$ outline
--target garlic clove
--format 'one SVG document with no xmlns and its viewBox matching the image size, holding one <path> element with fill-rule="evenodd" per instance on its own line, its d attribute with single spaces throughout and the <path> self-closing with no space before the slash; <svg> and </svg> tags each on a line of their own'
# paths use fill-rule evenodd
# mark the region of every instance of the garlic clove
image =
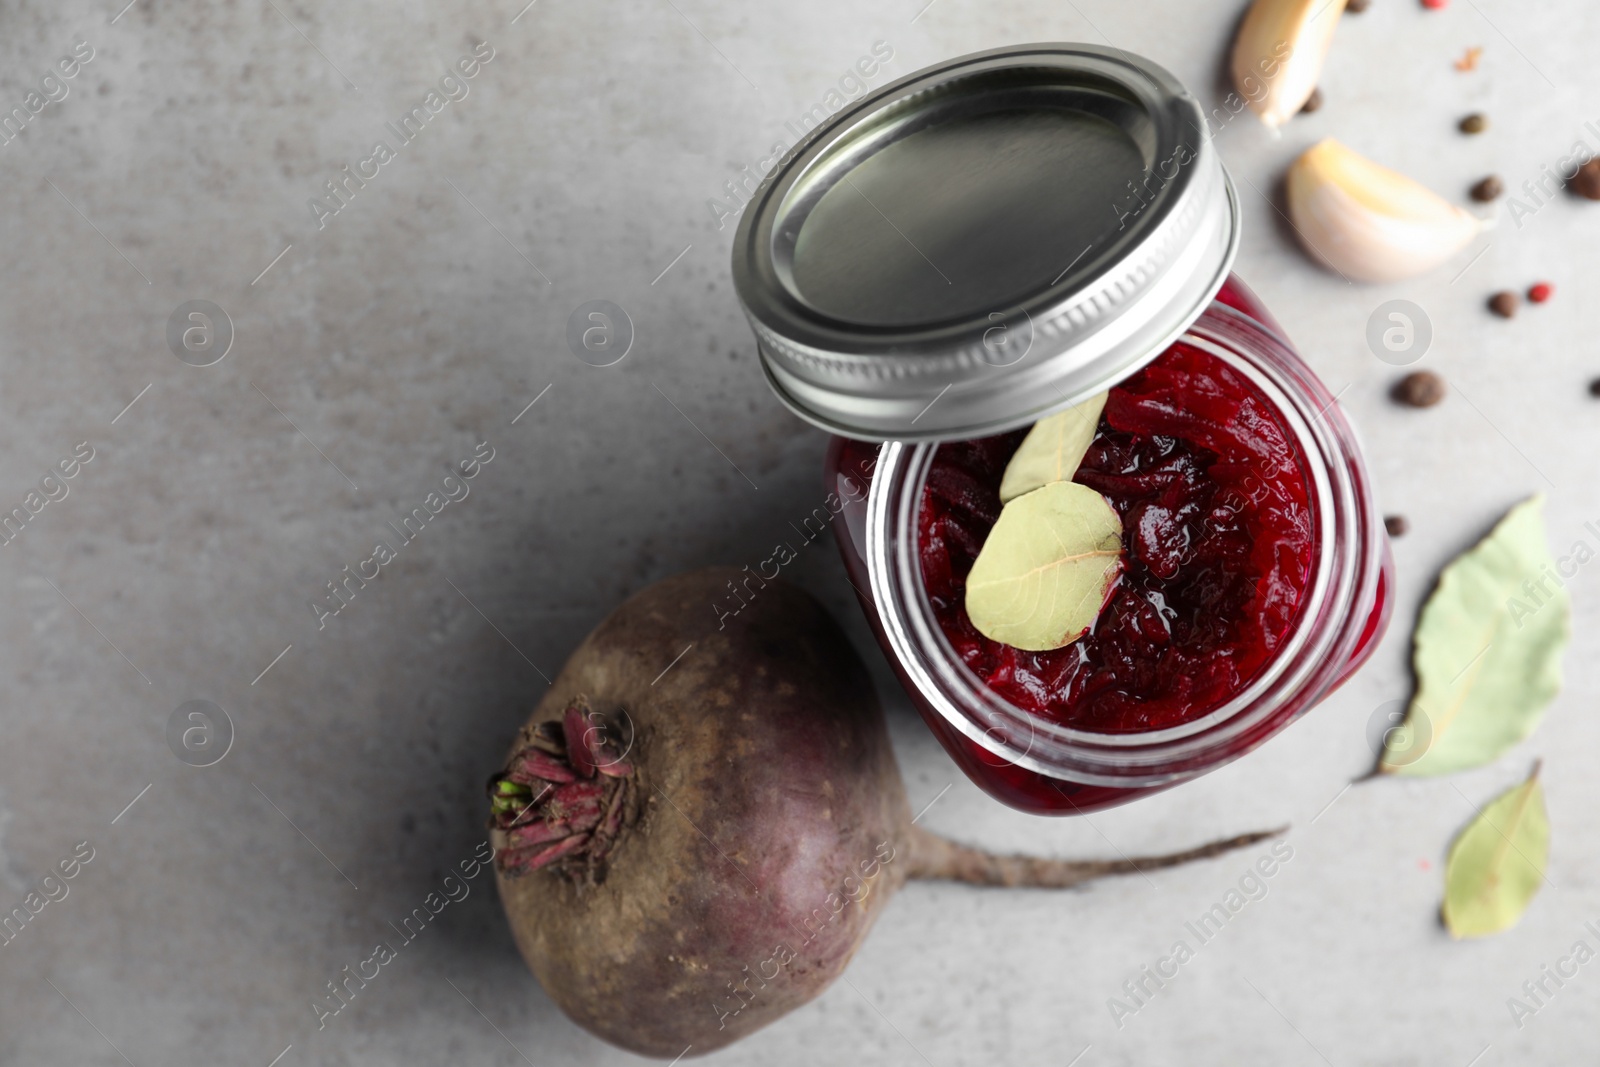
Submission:
<svg viewBox="0 0 1600 1067">
<path fill-rule="evenodd" d="M 1255 0 L 1241 23 L 1232 56 L 1232 72 L 1236 88 L 1264 123 L 1275 130 L 1297 114 L 1315 89 L 1338 21 L 1345 7 L 1345 0 Z"/>
<path fill-rule="evenodd" d="M 1309 148 L 1292 164 L 1287 177 L 1287 197 L 1291 220 L 1310 254 L 1351 281 L 1388 282 L 1413 277 L 1436 267 L 1467 244 L 1486 227 L 1486 221 L 1449 202 L 1413 180 L 1369 160 L 1330 137 Z"/>
</svg>

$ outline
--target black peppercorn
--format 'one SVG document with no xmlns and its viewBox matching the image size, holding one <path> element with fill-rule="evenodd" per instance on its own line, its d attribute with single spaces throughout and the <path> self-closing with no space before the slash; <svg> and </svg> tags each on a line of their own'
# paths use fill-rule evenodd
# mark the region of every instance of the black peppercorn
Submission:
<svg viewBox="0 0 1600 1067">
<path fill-rule="evenodd" d="M 1421 408 L 1434 406 L 1443 400 L 1446 392 L 1446 385 L 1442 377 L 1432 371 L 1418 371 L 1407 375 L 1398 382 L 1394 390 L 1394 398 L 1401 403 L 1409 406 Z"/>
<path fill-rule="evenodd" d="M 1569 188 L 1576 194 L 1592 200 L 1600 200 L 1600 157 L 1589 160 L 1580 166 L 1577 172 L 1568 182 Z"/>
<path fill-rule="evenodd" d="M 1471 186 L 1470 195 L 1475 201 L 1487 203 L 1497 199 L 1504 191 L 1504 186 L 1502 181 L 1498 176 L 1490 175 Z"/>
<path fill-rule="evenodd" d="M 1508 319 L 1516 314 L 1519 304 L 1518 295 L 1510 291 L 1502 291 L 1494 294 L 1488 301 L 1488 306 L 1495 314 Z"/>
</svg>

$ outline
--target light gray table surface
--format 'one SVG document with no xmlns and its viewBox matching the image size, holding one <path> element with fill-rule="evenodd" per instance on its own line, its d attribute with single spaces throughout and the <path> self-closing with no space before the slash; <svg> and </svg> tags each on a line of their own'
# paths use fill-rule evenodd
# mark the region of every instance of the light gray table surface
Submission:
<svg viewBox="0 0 1600 1067">
<path fill-rule="evenodd" d="M 94 858 L 0 953 L 0 1065 L 538 1064 L 635 1063 L 565 1020 L 522 967 L 487 875 L 322 1031 L 310 1003 L 482 840 L 482 779 L 568 652 L 627 593 L 706 562 L 755 562 L 816 504 L 824 437 L 786 414 L 765 386 L 727 276 L 731 234 L 708 205 L 880 40 L 895 56 L 873 84 L 966 51 L 1032 40 L 1111 42 L 1164 63 L 1213 105 L 1239 3 L 927 0 L 743 4 L 720 0 L 346 3 L 21 0 L 0 6 L 0 107 L 11 109 L 81 40 L 94 57 L 0 154 L 0 511 L 22 504 L 50 468 L 86 440 L 94 456 L 0 553 L 0 911 L 16 906 L 82 841 Z M 1519 1030 L 1505 1003 L 1600 920 L 1596 575 L 1578 573 L 1566 688 L 1533 738 L 1491 766 L 1447 779 L 1346 785 L 1372 764 L 1365 730 L 1375 708 L 1408 695 L 1408 631 L 1437 570 L 1519 498 L 1545 491 L 1552 546 L 1564 552 L 1600 514 L 1596 285 L 1600 206 L 1560 197 L 1517 225 L 1507 219 L 1434 275 L 1396 286 L 1351 286 L 1306 259 L 1271 205 L 1286 165 L 1327 134 L 1456 198 L 1489 171 L 1516 189 L 1600 128 L 1599 11 L 1587 4 L 1464 0 L 1430 13 L 1411 0 L 1378 0 L 1341 26 L 1322 83 L 1328 102 L 1275 137 L 1246 115 L 1222 127 L 1217 142 L 1242 191 L 1247 226 L 1238 265 L 1360 428 L 1383 508 L 1405 514 L 1394 624 L 1370 665 L 1333 698 L 1249 757 L 1169 793 L 1088 819 L 1033 819 L 993 803 L 952 768 L 883 665 L 829 543 L 808 545 L 788 573 L 828 603 L 873 665 L 913 804 L 935 830 L 999 848 L 1088 857 L 1177 848 L 1216 835 L 1290 822 L 1294 859 L 1163 989 L 1119 1029 L 1106 1003 L 1246 874 L 1253 853 L 1064 894 L 912 885 L 893 903 L 840 984 L 711 1063 L 1516 1065 L 1591 1059 L 1600 964 L 1589 964 Z M 1481 805 L 1543 757 L 1554 835 L 1549 882 L 1515 931 L 1455 944 L 1436 921 L 1446 844 Z M 495 458 L 419 538 L 322 629 L 309 603 L 485 440 Z M 1422 304 L 1436 331 L 1427 366 L 1457 387 L 1437 409 L 1402 410 L 1385 395 L 1397 375 L 1364 342 L 1368 314 L 1394 296 Z M 494 49 L 477 78 L 322 226 L 306 205 L 480 41 Z M 580 363 L 564 342 L 569 312 L 600 297 L 624 306 L 637 330 L 628 358 L 606 369 Z M 166 342 L 169 316 L 191 299 L 222 306 L 235 334 L 225 359 L 206 368 L 180 362 Z M 189 767 L 168 747 L 168 719 L 191 699 L 223 707 L 236 734 L 221 763 Z M 1557 297 L 1507 323 L 1482 310 L 1487 294 L 1545 278 Z M 1454 122 L 1480 108 L 1492 128 L 1468 139 Z M 1486 49 L 1475 73 L 1451 65 L 1469 45 Z"/>
</svg>

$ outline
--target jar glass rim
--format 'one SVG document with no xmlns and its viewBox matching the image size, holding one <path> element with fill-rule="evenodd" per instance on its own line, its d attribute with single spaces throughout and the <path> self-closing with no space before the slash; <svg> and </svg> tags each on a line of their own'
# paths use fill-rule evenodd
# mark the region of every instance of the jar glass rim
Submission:
<svg viewBox="0 0 1600 1067">
<path fill-rule="evenodd" d="M 1261 389 L 1297 445 L 1312 502 L 1315 554 L 1313 580 L 1299 604 L 1287 640 L 1239 694 L 1195 720 L 1162 730 L 1115 734 L 1072 729 L 1015 706 L 980 680 L 958 657 L 935 619 L 922 579 L 916 517 L 937 443 L 888 442 L 881 451 L 868 500 L 866 559 L 873 590 L 893 651 L 930 704 L 956 729 L 997 758 L 1047 776 L 1105 785 L 1153 784 L 1186 776 L 1212 752 L 1257 728 L 1300 694 L 1326 692 L 1355 644 L 1365 617 L 1359 610 L 1362 591 L 1374 587 L 1381 559 L 1374 550 L 1376 514 L 1368 495 L 1354 434 L 1324 387 L 1274 332 L 1236 309 L 1217 302 L 1179 341 L 1218 357 Z"/>
</svg>

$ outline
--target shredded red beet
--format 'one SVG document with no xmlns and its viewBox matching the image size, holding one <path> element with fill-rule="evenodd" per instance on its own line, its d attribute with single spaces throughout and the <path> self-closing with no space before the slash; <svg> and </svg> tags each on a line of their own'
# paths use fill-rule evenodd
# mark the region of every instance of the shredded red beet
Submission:
<svg viewBox="0 0 1600 1067">
<path fill-rule="evenodd" d="M 1032 653 L 990 640 L 974 630 L 964 606 L 965 578 L 1000 510 L 998 489 L 1004 469 L 1026 431 L 941 445 L 930 468 L 919 517 L 922 574 L 937 618 L 958 655 L 984 682 L 1015 705 L 1070 727 L 1099 732 L 1137 732 L 1168 728 L 1201 717 L 1241 692 L 1268 662 L 1291 627 L 1312 571 L 1313 519 L 1298 449 L 1265 396 L 1248 380 L 1208 353 L 1179 343 L 1109 394 L 1099 432 L 1074 479 L 1105 495 L 1123 519 L 1125 571 L 1090 634 L 1061 650 Z"/>
</svg>

